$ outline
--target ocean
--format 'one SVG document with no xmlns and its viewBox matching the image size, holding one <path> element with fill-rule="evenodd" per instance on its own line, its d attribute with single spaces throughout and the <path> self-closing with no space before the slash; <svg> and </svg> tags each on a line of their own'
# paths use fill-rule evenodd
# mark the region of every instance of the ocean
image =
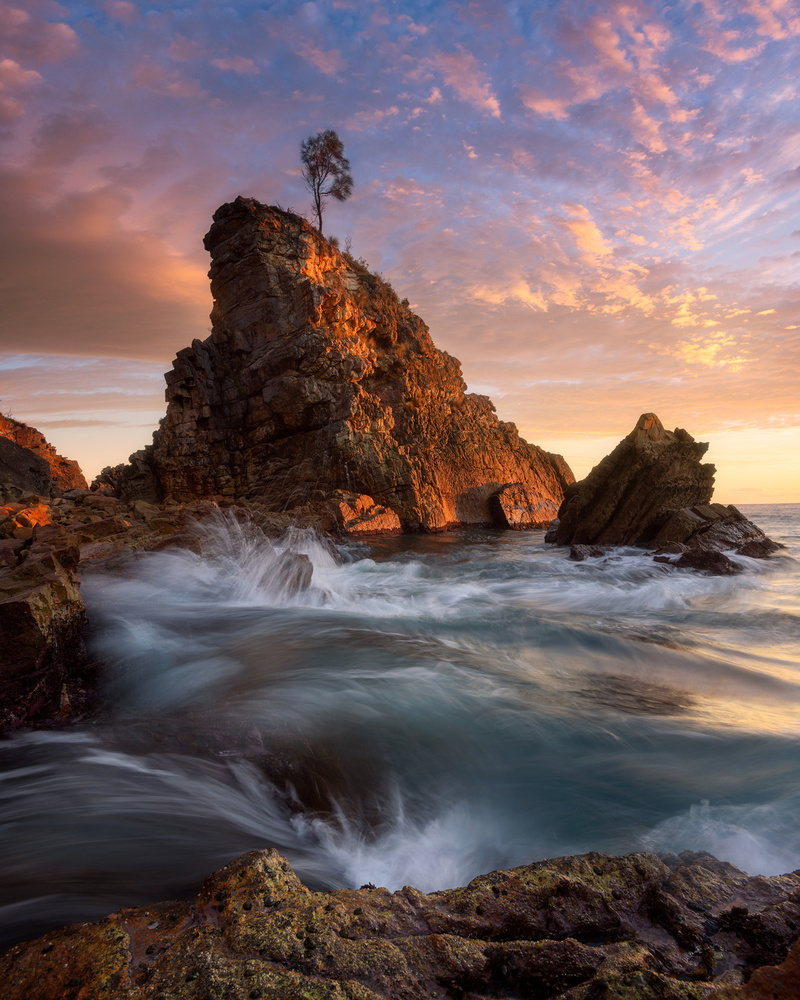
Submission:
<svg viewBox="0 0 800 1000">
<path fill-rule="evenodd" d="M 92 648 L 108 663 L 100 713 L 89 723 L 68 730 L 25 733 L 0 743 L 0 928 L 4 945 L 66 922 L 94 919 L 123 906 L 190 895 L 205 876 L 246 850 L 276 847 L 312 889 L 372 884 L 430 890 L 464 884 L 479 874 L 548 857 L 598 850 L 609 852 L 707 850 L 752 874 L 779 874 L 800 867 L 800 504 L 740 508 L 785 548 L 767 561 L 735 557 L 746 569 L 736 577 L 711 577 L 656 564 L 641 550 L 623 547 L 579 564 L 543 541 L 543 532 L 459 531 L 440 535 L 372 538 L 335 545 L 311 532 L 294 530 L 274 542 L 223 514 L 204 530 L 204 556 L 177 550 L 141 555 L 124 576 L 88 573 L 82 586 L 93 629 Z M 279 556 L 288 549 L 308 555 L 314 570 L 310 589 L 295 595 L 275 577 Z"/>
</svg>

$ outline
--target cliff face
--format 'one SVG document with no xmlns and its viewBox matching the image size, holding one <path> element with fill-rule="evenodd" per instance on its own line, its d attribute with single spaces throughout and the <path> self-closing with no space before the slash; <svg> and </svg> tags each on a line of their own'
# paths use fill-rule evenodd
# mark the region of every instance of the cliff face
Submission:
<svg viewBox="0 0 800 1000">
<path fill-rule="evenodd" d="M 211 254 L 212 334 L 180 352 L 166 377 L 168 410 L 152 446 L 136 455 L 124 475 L 113 474 L 118 489 L 183 500 L 204 496 L 262 498 L 276 507 L 289 507 L 341 491 L 364 495 L 395 512 L 406 529 L 440 530 L 457 524 L 500 523 L 513 527 L 541 526 L 554 518 L 566 487 L 574 478 L 564 460 L 522 440 L 514 425 L 498 420 L 488 397 L 466 393 L 458 360 L 435 348 L 426 327 L 380 278 L 327 242 L 301 218 L 240 197 L 218 210 L 204 244 Z M 495 500 L 490 512 L 489 498 L 511 483 L 520 486 Z"/>
<path fill-rule="evenodd" d="M 39 431 L 15 420 L 0 416 L 0 436 L 12 441 L 43 459 L 50 466 L 50 477 L 59 490 L 86 489 L 87 483 L 77 462 L 61 457 Z"/>
</svg>

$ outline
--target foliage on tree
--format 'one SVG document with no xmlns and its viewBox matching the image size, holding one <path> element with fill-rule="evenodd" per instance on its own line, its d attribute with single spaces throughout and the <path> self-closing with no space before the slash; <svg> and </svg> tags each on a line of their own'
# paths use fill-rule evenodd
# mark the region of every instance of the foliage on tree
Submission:
<svg viewBox="0 0 800 1000">
<path fill-rule="evenodd" d="M 322 231 L 323 200 L 331 196 L 340 202 L 345 200 L 351 195 L 353 182 L 348 159 L 344 156 L 343 145 L 335 130 L 327 129 L 301 142 L 300 155 L 303 166 L 302 176 L 313 197 L 315 211 L 320 232 Z"/>
</svg>

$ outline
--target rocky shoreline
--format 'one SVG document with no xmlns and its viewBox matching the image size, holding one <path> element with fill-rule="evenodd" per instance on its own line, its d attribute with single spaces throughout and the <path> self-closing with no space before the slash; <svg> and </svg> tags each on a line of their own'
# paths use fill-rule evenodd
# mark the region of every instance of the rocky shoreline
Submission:
<svg viewBox="0 0 800 1000">
<path fill-rule="evenodd" d="M 310 892 L 275 850 L 246 853 L 205 880 L 193 902 L 171 901 L 121 910 L 97 922 L 69 926 L 13 948 L 0 958 L 0 989 L 5 1000 L 205 1000 L 225 997 L 265 1000 L 409 1000 L 436 997 L 472 1000 L 507 997 L 577 1000 L 693 1000 L 798 996 L 800 989 L 800 952 L 796 943 L 800 921 L 800 874 L 753 878 L 706 854 L 611 856 L 597 853 L 554 859 L 477 877 L 468 886 L 425 894 L 409 886 L 393 893 L 375 886 L 329 892 Z"/>
<path fill-rule="evenodd" d="M 521 440 L 515 426 L 497 419 L 489 398 L 467 393 L 457 360 L 435 348 L 425 325 L 381 278 L 332 246 L 299 217 L 240 198 L 219 210 L 206 241 L 212 256 L 213 332 L 179 353 L 167 378 L 167 412 L 152 444 L 87 487 L 77 464 L 59 457 L 38 431 L 0 417 L 0 622 L 4 643 L 0 672 L 0 733 L 73 723 L 94 711 L 102 666 L 86 653 L 88 622 L 80 590 L 81 575 L 95 567 L 118 573 L 142 554 L 180 546 L 202 555 L 201 525 L 222 510 L 273 538 L 297 526 L 340 537 L 481 525 L 512 529 L 550 527 L 545 541 L 567 547 L 573 560 L 604 558 L 609 546 L 642 546 L 674 570 L 737 573 L 742 567 L 730 554 L 763 559 L 779 548 L 734 507 L 711 503 L 714 467 L 699 462 L 706 449 L 683 430 L 666 431 L 654 414 L 643 414 L 631 434 L 579 484 L 562 458 Z M 0 994 L 9 1000 L 170 1000 L 243 997 L 372 1000 L 436 996 L 476 1000 L 489 997 L 640 998 L 771 997 L 800 995 L 800 874 L 754 879 L 707 855 L 589 855 L 556 859 L 479 877 L 467 887 L 426 894 L 409 887 L 393 894 L 373 886 L 327 893 L 310 892 L 274 850 L 247 854 L 206 879 L 195 902 L 166 902 L 121 911 L 96 923 L 71 926 L 16 946 L 0 958 Z M 308 587 L 312 570 L 308 557 L 287 551 L 276 566 L 290 590 Z"/>
</svg>

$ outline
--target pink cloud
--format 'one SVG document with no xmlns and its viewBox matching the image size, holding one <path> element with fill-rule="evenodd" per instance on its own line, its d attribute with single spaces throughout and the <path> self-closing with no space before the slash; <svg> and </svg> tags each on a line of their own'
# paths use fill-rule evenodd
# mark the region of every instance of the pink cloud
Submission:
<svg viewBox="0 0 800 1000">
<path fill-rule="evenodd" d="M 140 13 L 138 6 L 129 0 L 110 0 L 105 5 L 105 10 L 112 19 L 127 26 L 131 26 L 139 19 Z"/>
<path fill-rule="evenodd" d="M 591 264 L 595 263 L 612 252 L 612 248 L 606 244 L 600 230 L 594 221 L 588 209 L 579 204 L 565 204 L 563 207 L 569 217 L 563 222 L 564 228 L 568 230 L 572 235 L 585 260 Z"/>
<path fill-rule="evenodd" d="M 620 36 L 614 29 L 610 21 L 599 16 L 590 19 L 588 23 L 588 36 L 600 56 L 600 63 L 624 74 L 633 73 L 634 67 L 623 48 Z"/>
<path fill-rule="evenodd" d="M 0 123 L 9 124 L 22 116 L 25 110 L 22 93 L 31 87 L 42 82 L 42 76 L 36 71 L 23 69 L 16 61 L 7 58 L 0 60 Z"/>
<path fill-rule="evenodd" d="M 40 169 L 45 168 L 62 167 L 72 162 L 79 157 L 107 142 L 115 132 L 110 119 L 96 108 L 82 108 L 74 110 L 64 110 L 53 113 L 44 119 L 34 137 L 37 165 Z"/>
<path fill-rule="evenodd" d="M 497 118 L 501 117 L 500 105 L 492 89 L 491 82 L 485 72 L 481 70 L 475 56 L 468 52 L 461 50 L 456 52 L 439 52 L 431 59 L 426 61 L 430 66 L 442 73 L 445 83 L 455 91 L 458 97 L 482 113 Z"/>
<path fill-rule="evenodd" d="M 531 87 L 520 85 L 519 90 L 523 105 L 530 110 L 540 115 L 558 120 L 566 120 L 569 116 L 570 100 L 566 98 L 558 98 L 545 96 L 541 91 Z"/>
<path fill-rule="evenodd" d="M 660 123 L 655 119 L 649 116 L 639 102 L 634 100 L 631 118 L 634 134 L 640 143 L 646 147 L 650 153 L 662 153 L 666 151 L 667 145 L 660 131 Z"/>
<path fill-rule="evenodd" d="M 800 33 L 800 20 L 796 7 L 788 0 L 746 0 L 744 7 L 756 21 L 756 31 L 761 35 L 777 41 L 796 36 Z"/>
<path fill-rule="evenodd" d="M 209 95 L 197 80 L 185 77 L 177 70 L 170 70 L 148 57 L 133 69 L 131 76 L 132 81 L 135 85 L 159 94 L 175 98 L 192 100 L 207 98 Z"/>
<path fill-rule="evenodd" d="M 61 22 L 51 22 L 31 16 L 27 11 L 11 5 L 0 0 L 0 35 L 3 39 L 4 55 L 26 60 L 31 59 L 38 62 L 51 63 L 58 63 L 75 55 L 80 47 L 78 36 L 70 26 Z"/>
<path fill-rule="evenodd" d="M 201 58 L 205 55 L 205 47 L 195 40 L 191 40 L 179 33 L 175 37 L 171 43 L 167 54 L 174 60 L 178 62 L 183 62 L 190 61 Z"/>
<path fill-rule="evenodd" d="M 260 71 L 252 59 L 241 56 L 233 56 L 231 57 L 216 59 L 212 60 L 212 65 L 222 70 L 229 71 L 242 75 L 257 75 Z"/>
<path fill-rule="evenodd" d="M 328 50 L 309 41 L 299 44 L 296 50 L 301 57 L 325 75 L 335 77 L 345 69 L 346 64 L 339 50 Z"/>
</svg>

